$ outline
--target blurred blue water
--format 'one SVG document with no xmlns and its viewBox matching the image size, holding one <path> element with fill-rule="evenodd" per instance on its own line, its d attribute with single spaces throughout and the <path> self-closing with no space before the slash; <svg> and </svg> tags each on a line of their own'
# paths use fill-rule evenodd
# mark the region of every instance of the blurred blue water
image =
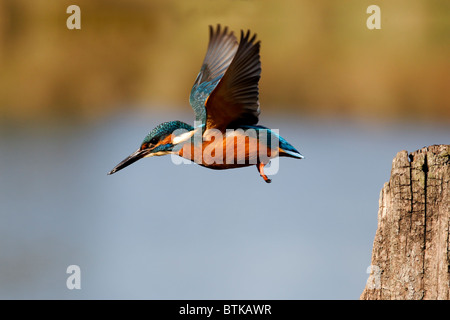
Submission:
<svg viewBox="0 0 450 320">
<path fill-rule="evenodd" d="M 175 115 L 128 114 L 107 119 L 103 122 L 85 126 L 28 128 L 0 132 L 0 298 L 5 299 L 338 299 L 358 299 L 365 285 L 377 220 L 378 196 L 383 184 L 389 177 L 392 159 L 399 150 L 413 151 L 427 145 L 450 142 L 450 129 L 431 125 L 395 125 L 373 126 L 341 121 L 325 121 L 298 118 L 282 119 L 267 114 L 260 123 L 280 130 L 280 134 L 307 157 L 303 160 L 281 158 L 279 172 L 273 178 L 272 184 L 265 184 L 254 167 L 217 172 L 194 165 L 173 165 L 169 157 L 145 158 L 111 177 L 105 174 L 137 147 L 147 132 L 160 122 L 180 118 Z M 81 290 L 68 290 L 66 268 L 73 263 L 81 267 Z M 186 114 L 180 119 L 191 123 L 191 115 Z"/>
</svg>

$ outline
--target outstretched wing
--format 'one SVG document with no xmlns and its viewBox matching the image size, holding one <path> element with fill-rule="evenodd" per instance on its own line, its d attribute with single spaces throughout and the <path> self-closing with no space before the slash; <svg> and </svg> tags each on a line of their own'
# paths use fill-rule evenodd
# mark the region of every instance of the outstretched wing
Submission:
<svg viewBox="0 0 450 320">
<path fill-rule="evenodd" d="M 190 103 L 194 111 L 196 120 L 206 124 L 206 112 L 205 107 L 206 101 L 219 82 L 222 78 L 233 59 L 236 53 L 238 46 L 237 40 L 233 33 L 234 32 L 228 32 L 228 28 L 226 26 L 222 31 L 219 23 L 215 31 L 212 26 L 209 27 L 210 33 L 208 49 L 201 68 L 192 88 L 190 95 Z"/>
<path fill-rule="evenodd" d="M 206 102 L 206 110 L 207 116 L 206 125 L 206 129 L 215 128 L 223 131 L 227 128 L 233 128 L 242 125 L 253 125 L 257 123 L 260 111 L 259 106 L 259 94 L 258 83 L 261 75 L 260 50 L 260 41 L 255 42 L 256 33 L 250 39 L 250 30 L 245 34 L 241 30 L 241 39 L 236 53 L 231 63 L 220 81 L 210 95 Z"/>
</svg>

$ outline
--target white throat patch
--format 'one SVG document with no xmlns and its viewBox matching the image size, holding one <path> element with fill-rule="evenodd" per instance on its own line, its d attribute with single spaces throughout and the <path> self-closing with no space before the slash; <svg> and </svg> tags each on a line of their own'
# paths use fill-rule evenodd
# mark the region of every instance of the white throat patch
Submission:
<svg viewBox="0 0 450 320">
<path fill-rule="evenodd" d="M 196 130 L 191 130 L 193 131 L 186 132 L 180 135 L 175 137 L 172 139 L 172 143 L 175 145 L 180 143 L 185 142 L 188 140 L 195 134 Z"/>
</svg>

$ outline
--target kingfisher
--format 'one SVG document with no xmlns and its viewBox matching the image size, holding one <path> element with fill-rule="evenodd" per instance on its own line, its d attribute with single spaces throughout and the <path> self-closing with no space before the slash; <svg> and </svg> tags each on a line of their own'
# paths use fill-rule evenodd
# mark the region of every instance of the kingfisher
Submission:
<svg viewBox="0 0 450 320">
<path fill-rule="evenodd" d="M 279 157 L 304 158 L 302 154 L 278 134 L 277 130 L 258 125 L 260 110 L 258 84 L 261 76 L 260 41 L 256 41 L 256 35 L 241 30 L 239 43 L 233 32 L 219 24 L 215 29 L 209 25 L 209 42 L 203 63 L 191 89 L 189 101 L 195 115 L 194 127 L 181 121 L 164 122 L 151 130 L 141 143 L 139 149 L 123 160 L 108 173 L 110 175 L 143 158 L 155 156 L 176 155 L 205 167 L 213 169 L 229 169 L 255 165 L 260 175 L 267 183 L 272 182 L 264 172 L 264 167 L 273 159 Z"/>
</svg>

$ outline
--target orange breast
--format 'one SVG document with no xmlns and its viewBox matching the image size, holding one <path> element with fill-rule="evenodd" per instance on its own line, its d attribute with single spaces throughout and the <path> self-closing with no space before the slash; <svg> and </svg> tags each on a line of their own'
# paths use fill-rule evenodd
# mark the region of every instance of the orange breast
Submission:
<svg viewBox="0 0 450 320">
<path fill-rule="evenodd" d="M 265 164 L 269 162 L 271 158 L 278 156 L 278 147 L 271 149 L 264 144 L 258 141 L 257 137 L 243 134 L 238 130 L 225 135 L 216 133 L 216 134 L 204 136 L 202 144 L 197 146 L 187 142 L 178 153 L 179 156 L 183 157 L 203 166 L 215 169 L 226 169 L 254 165 L 261 162 Z"/>
</svg>

